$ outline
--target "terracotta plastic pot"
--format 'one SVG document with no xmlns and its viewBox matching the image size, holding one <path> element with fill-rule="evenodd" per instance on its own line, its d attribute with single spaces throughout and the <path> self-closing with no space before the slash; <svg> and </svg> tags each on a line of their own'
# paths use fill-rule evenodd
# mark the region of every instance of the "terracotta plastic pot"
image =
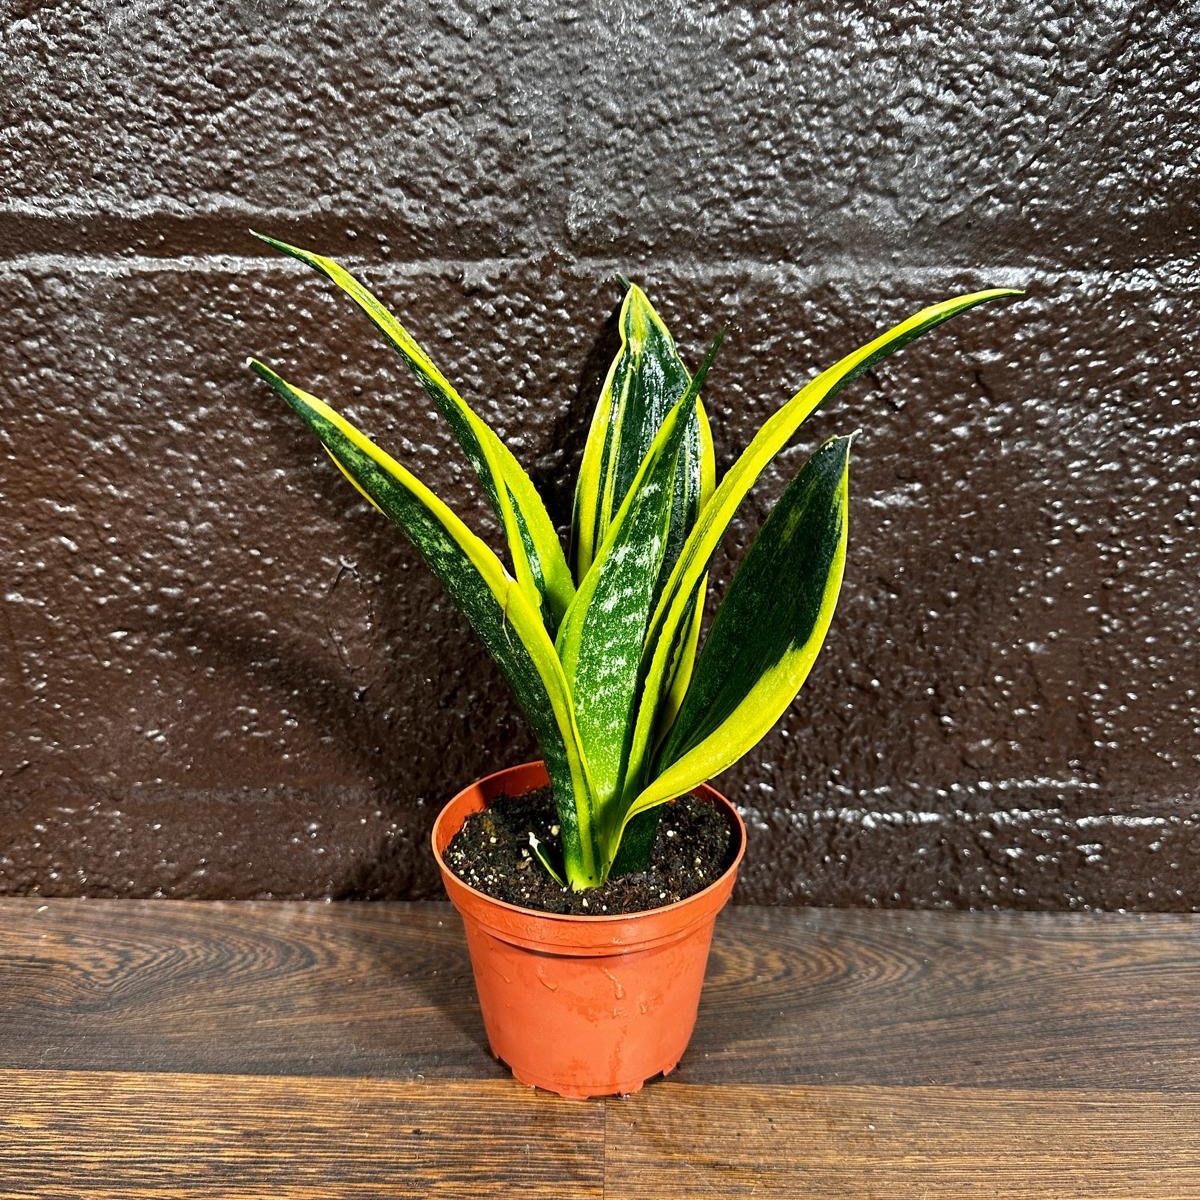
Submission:
<svg viewBox="0 0 1200 1200">
<path fill-rule="evenodd" d="M 693 1031 L 716 915 L 729 899 L 745 846 L 746 829 L 731 803 L 709 786 L 700 786 L 693 793 L 723 809 L 736 838 L 731 865 L 716 882 L 690 897 L 662 908 L 618 916 L 575 916 L 539 912 L 496 900 L 467 885 L 447 867 L 442 854 L 470 814 L 483 810 L 496 795 L 520 795 L 549 784 L 544 764 L 536 761 L 495 773 L 462 790 L 441 812 L 433 828 L 433 848 L 450 899 L 463 918 L 484 1024 L 493 1053 L 508 1065 L 518 1080 L 573 1098 L 637 1092 L 650 1077 L 673 1070 L 682 1055 Z"/>
</svg>

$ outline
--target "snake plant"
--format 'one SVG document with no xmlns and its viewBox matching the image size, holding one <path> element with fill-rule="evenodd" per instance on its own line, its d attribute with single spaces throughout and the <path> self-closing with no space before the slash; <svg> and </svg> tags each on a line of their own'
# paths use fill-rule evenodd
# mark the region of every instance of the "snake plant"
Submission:
<svg viewBox="0 0 1200 1200">
<path fill-rule="evenodd" d="M 526 472 L 490 427 L 468 405 L 396 318 L 358 280 L 329 258 L 263 236 L 262 240 L 318 271 L 354 300 L 398 351 L 449 423 L 496 513 L 512 569 L 429 488 L 331 407 L 255 359 L 250 364 L 314 432 L 337 467 L 369 502 L 403 528 L 490 651 L 534 731 L 547 764 L 561 829 L 560 856 L 536 848 L 546 867 L 578 891 L 645 864 L 661 805 L 726 769 L 756 744 L 784 713 L 805 681 L 831 622 L 846 558 L 849 454 L 853 435 L 832 437 L 813 453 L 778 500 L 730 584 L 697 658 L 709 563 L 742 499 L 807 417 L 845 384 L 923 333 L 980 303 L 1019 292 L 998 288 L 956 297 L 921 311 L 823 371 L 770 417 L 717 485 L 712 437 L 699 393 L 720 337 L 693 376 L 643 290 L 627 282 L 619 319 L 620 343 L 595 410 L 577 481 L 568 560 L 548 511 Z"/>
</svg>

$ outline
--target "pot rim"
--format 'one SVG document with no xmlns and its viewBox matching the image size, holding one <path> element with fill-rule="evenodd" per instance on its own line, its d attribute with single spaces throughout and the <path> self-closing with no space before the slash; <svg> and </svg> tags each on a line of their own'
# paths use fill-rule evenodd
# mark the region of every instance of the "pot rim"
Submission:
<svg viewBox="0 0 1200 1200">
<path fill-rule="evenodd" d="M 580 925 L 595 929 L 603 927 L 605 923 L 619 926 L 678 910 L 685 906 L 698 905 L 718 889 L 731 886 L 730 880 L 738 871 L 746 850 L 747 832 L 743 819 L 731 801 L 708 783 L 697 785 L 688 793 L 716 801 L 726 814 L 739 840 L 738 848 L 732 860 L 720 876 L 704 888 L 670 904 L 628 913 L 610 914 L 590 914 L 556 913 L 526 907 L 498 899 L 471 886 L 446 863 L 438 846 L 438 833 L 448 810 L 455 805 L 466 790 L 484 787 L 503 776 L 519 771 L 540 768 L 544 770 L 544 760 L 536 759 L 497 770 L 474 781 L 458 791 L 439 811 L 431 832 L 431 843 L 435 860 L 440 870 L 454 879 L 456 884 L 485 904 L 522 917 L 553 922 L 566 926 Z"/>
</svg>

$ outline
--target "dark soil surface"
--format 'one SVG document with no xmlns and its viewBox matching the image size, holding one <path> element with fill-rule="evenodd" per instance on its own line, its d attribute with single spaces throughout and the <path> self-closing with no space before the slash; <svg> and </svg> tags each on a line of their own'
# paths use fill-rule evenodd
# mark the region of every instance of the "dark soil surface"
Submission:
<svg viewBox="0 0 1200 1200">
<path fill-rule="evenodd" d="M 733 833 L 719 809 L 691 795 L 664 805 L 648 870 L 611 879 L 598 888 L 576 893 L 557 884 L 530 850 L 529 833 L 535 833 L 551 863 L 561 863 L 558 819 L 549 787 L 519 797 L 497 796 L 487 810 L 470 816 L 442 856 L 449 867 L 466 883 L 496 899 L 539 911 L 594 916 L 625 914 L 665 906 L 699 892 L 720 877 L 731 860 Z"/>
</svg>

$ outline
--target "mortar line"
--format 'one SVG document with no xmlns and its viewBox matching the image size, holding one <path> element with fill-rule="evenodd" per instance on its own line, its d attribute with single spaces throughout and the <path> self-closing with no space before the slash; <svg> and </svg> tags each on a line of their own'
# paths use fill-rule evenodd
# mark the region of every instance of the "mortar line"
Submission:
<svg viewBox="0 0 1200 1200">
<path fill-rule="evenodd" d="M 1169 275 L 1180 265 L 1179 260 L 1127 268 L 1096 268 L 1042 267 L 1032 263 L 978 265 L 919 262 L 900 263 L 849 257 L 829 258 L 813 264 L 797 264 L 785 260 L 743 256 L 734 260 L 648 256 L 639 251 L 624 255 L 561 255 L 561 270 L 594 275 L 610 274 L 623 259 L 645 258 L 645 269 L 666 274 L 720 276 L 782 276 L 806 285 L 869 280 L 983 278 L 999 286 L 1068 280 L 1075 285 L 1111 286 L 1115 281 L 1159 292 L 1174 290 Z M 173 258 L 129 253 L 35 252 L 0 257 L 0 273 L 63 271 L 109 277 L 133 274 L 185 274 L 224 271 L 238 274 L 301 275 L 301 268 L 287 259 L 222 253 L 182 255 Z M 526 254 L 475 258 L 427 257 L 400 260 L 376 259 L 358 254 L 339 255 L 339 261 L 354 270 L 369 270 L 389 278 L 415 277 L 437 272 L 479 274 L 503 272 L 537 263 L 549 251 L 537 250 Z"/>
</svg>

